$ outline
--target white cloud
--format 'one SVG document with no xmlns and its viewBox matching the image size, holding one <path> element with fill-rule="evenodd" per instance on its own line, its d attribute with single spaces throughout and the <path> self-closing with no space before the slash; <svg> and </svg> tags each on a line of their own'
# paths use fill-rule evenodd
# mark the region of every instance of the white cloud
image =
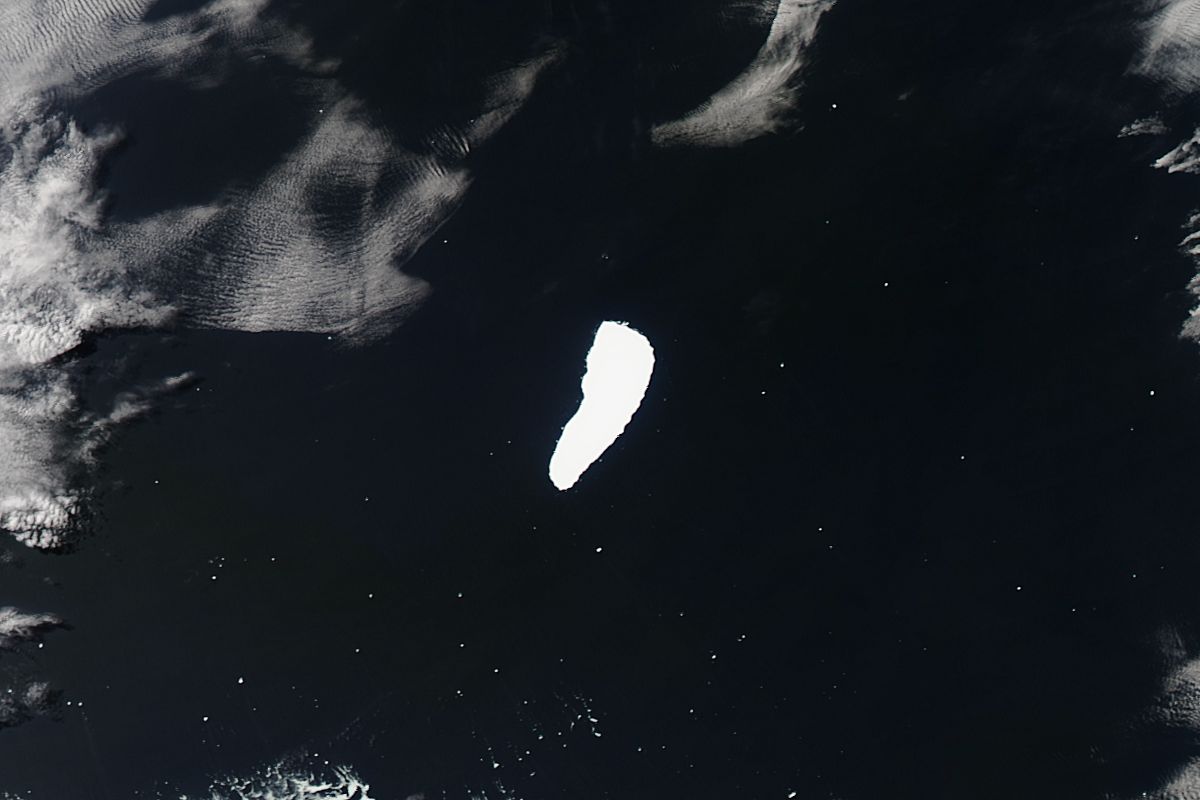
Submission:
<svg viewBox="0 0 1200 800">
<path fill-rule="evenodd" d="M 735 146 L 782 128 L 797 101 L 797 79 L 806 62 L 806 52 L 815 37 L 821 16 L 834 5 L 833 0 L 779 0 L 766 40 L 752 62 L 741 74 L 698 107 L 679 119 L 657 125 L 651 130 L 652 140 L 658 145 L 694 145 L 710 147 Z"/>
<path fill-rule="evenodd" d="M 430 133 L 430 147 L 420 153 L 401 147 L 358 100 L 329 83 L 315 101 L 313 128 L 256 186 L 233 188 L 211 204 L 173 211 L 112 229 L 113 238 L 127 260 L 144 262 L 146 274 L 157 272 L 178 285 L 180 311 L 188 324 L 242 331 L 300 331 L 338 334 L 361 343 L 389 333 L 431 290 L 425 282 L 403 274 L 399 269 L 459 207 L 472 181 L 464 159 L 485 142 L 527 101 L 542 71 L 557 60 L 557 51 L 549 49 L 518 65 L 495 73 L 475 118 L 445 124 Z M 339 196 L 338 218 L 330 220 L 317 201 L 331 191 Z"/>
<path fill-rule="evenodd" d="M 1139 58 L 1132 67 L 1134 71 L 1160 81 L 1174 91 L 1187 93 L 1200 87 L 1200 62 L 1194 56 L 1200 44 L 1200 0 L 1154 0 L 1145 4 L 1153 10 L 1143 28 L 1144 34 L 1142 50 Z"/>
<path fill-rule="evenodd" d="M 159 325 L 169 316 L 170 308 L 131 283 L 125 266 L 99 235 L 102 197 L 93 185 L 102 158 L 115 141 L 115 135 L 86 136 L 72 123 L 54 116 L 36 118 L 9 118 L 0 128 L 0 151 L 8 151 L 7 163 L 0 162 L 0 369 L 43 363 L 77 346 L 86 332 L 108 328 Z"/>
<path fill-rule="evenodd" d="M 1185 733 L 1192 739 L 1200 729 L 1200 660 L 1187 658 L 1186 646 L 1176 631 L 1168 629 L 1160 632 L 1162 655 L 1167 667 L 1158 697 L 1139 719 L 1134 720 L 1126 736 L 1135 739 L 1154 731 Z M 1200 759 L 1193 759 L 1178 764 L 1156 789 L 1136 794 L 1144 800 L 1200 800 Z"/>
<path fill-rule="evenodd" d="M 1122 127 L 1118 134 L 1118 138 L 1124 138 L 1143 135 L 1159 135 L 1167 133 L 1169 129 L 1156 114 L 1151 116 L 1139 119 Z"/>
<path fill-rule="evenodd" d="M 1155 161 L 1153 167 L 1172 173 L 1200 173 L 1200 128 L 1189 138 Z M 1186 233 L 1179 245 L 1195 259 L 1200 267 L 1200 213 L 1194 213 L 1184 226 Z M 1191 339 L 1200 340 L 1200 303 L 1191 310 L 1188 320 L 1184 323 L 1183 334 Z M 1200 299 L 1200 269 L 1187 286 L 1193 297 Z"/>
<path fill-rule="evenodd" d="M 583 398 L 578 410 L 565 426 L 550 461 L 549 468 L 550 479 L 558 489 L 565 490 L 574 485 L 590 465 L 596 461 L 621 435 L 641 403 L 650 380 L 654 363 L 653 349 L 645 336 L 624 324 L 608 321 L 600 325 L 586 359 L 586 371 L 582 381 Z"/>
<path fill-rule="evenodd" d="M 21 685 L 10 687 L 0 694 L 0 727 L 11 725 L 24 721 L 35 715 L 43 713 L 50 708 L 52 696 L 51 689 L 47 683 L 39 681 L 31 681 Z"/>
<path fill-rule="evenodd" d="M 33 639 L 39 636 L 47 630 L 62 624 L 59 618 L 51 614 L 34 614 L 24 613 L 12 607 L 0 607 L 0 651 L 9 648 L 18 642 Z"/>
<path fill-rule="evenodd" d="M 0 526 L 34 547 L 59 547 L 87 497 L 76 479 L 97 449 L 132 411 L 141 411 L 154 390 L 139 390 L 103 419 L 83 417 L 61 356 L 99 329 L 160 326 L 176 315 L 190 324 L 246 331 L 282 330 L 339 333 L 352 342 L 386 335 L 428 291 L 428 286 L 398 269 L 457 208 L 471 182 L 464 160 L 524 104 L 542 71 L 558 58 L 553 47 L 496 71 L 473 118 L 447 122 L 429 135 L 450 144 L 418 153 L 404 148 L 331 76 L 333 64 L 315 59 L 310 37 L 271 12 L 269 0 L 215 0 L 197 10 L 145 22 L 155 0 L 120 0 L 100 5 L 63 0 L 13 0 L 0 5 L 0 453 Z M 219 86 L 238 64 L 264 55 L 292 66 L 294 102 L 309 118 L 308 132 L 257 184 L 231 187 L 206 205 L 187 207 L 117 226 L 106 223 L 96 181 L 102 161 L 120 137 L 116 131 L 85 132 L 53 109 L 60 98 L 80 98 L 117 79 L 133 75 L 167 77 L 192 86 Z M 318 199 L 332 190 L 345 213 L 331 224 Z"/>
<path fill-rule="evenodd" d="M 238 50 L 268 53 L 313 71 L 327 71 L 329 66 L 312 59 L 310 38 L 268 14 L 269 0 L 216 0 L 193 12 L 168 16 L 150 23 L 142 20 L 157 0 L 115 0 L 109 3 L 81 3 L 76 0 L 7 0 L 0 8 L 0 109 L 8 111 L 45 96 L 78 95 L 135 72 L 168 75 L 200 85 L 211 85 L 224 76 L 222 66 L 229 66 Z M 206 58 L 206 69 L 195 70 L 196 60 Z"/>
</svg>

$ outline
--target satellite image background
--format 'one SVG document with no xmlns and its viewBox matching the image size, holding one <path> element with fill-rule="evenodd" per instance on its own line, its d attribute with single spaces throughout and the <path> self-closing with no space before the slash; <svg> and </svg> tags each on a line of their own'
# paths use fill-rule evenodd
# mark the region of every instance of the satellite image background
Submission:
<svg viewBox="0 0 1200 800">
<path fill-rule="evenodd" d="M 1200 798 L 1200 502 L 1200 397 L 1195 255 L 1200 193 L 1200 2 L 1025 2 L 1001 9 L 944 2 L 511 2 L 11 0 L 0 11 L 0 524 L 8 533 L 0 547 L 0 798 L 537 798 L 541 797 L 956 798 Z M 653 374 L 628 427 L 569 490 L 547 477 L 552 452 L 579 403 L 585 356 L 604 321 L 625 322 L 653 345 Z"/>
</svg>

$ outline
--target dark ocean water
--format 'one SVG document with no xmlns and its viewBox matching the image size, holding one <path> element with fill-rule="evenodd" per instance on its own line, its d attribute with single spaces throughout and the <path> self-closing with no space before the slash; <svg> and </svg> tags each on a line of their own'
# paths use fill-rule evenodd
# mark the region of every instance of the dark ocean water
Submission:
<svg viewBox="0 0 1200 800">
<path fill-rule="evenodd" d="M 323 335 L 189 330 L 103 334 L 80 352 L 97 404 L 113 392 L 104 375 L 198 376 L 106 449 L 91 533 L 64 555 L 21 550 L 4 573 L 4 603 L 53 610 L 71 625 L 22 658 L 63 693 L 55 715 L 0 732 L 0 789 L 58 800 L 177 796 L 296 752 L 355 767 L 376 798 L 463 797 L 1123 798 L 1154 790 L 1200 750 L 1195 730 L 1146 722 L 1169 666 L 1163 639 L 1176 635 L 1189 659 L 1199 650 L 1200 351 L 1180 337 L 1194 265 L 1177 249 L 1196 187 L 1149 167 L 1179 136 L 1116 138 L 1122 125 L 1159 109 L 1156 89 L 1126 71 L 1136 47 L 1129 5 L 1055 2 L 1005 9 L 841 1 L 822 20 L 793 127 L 731 150 L 652 149 L 649 126 L 692 107 L 738 72 L 759 46 L 753 32 L 705 24 L 720 3 L 586 4 L 280 4 L 312 29 L 317 51 L 340 58 L 339 77 L 402 137 L 458 112 L 454 102 L 506 52 L 554 36 L 569 42 L 563 62 L 472 164 L 475 181 L 461 208 L 403 269 L 430 282 L 434 294 L 390 338 L 356 350 Z M 118 219 L 203 199 L 230 181 L 249 181 L 302 133 L 268 76 L 244 75 L 205 93 L 119 81 L 71 110 L 88 126 L 120 121 L 131 133 L 106 176 Z M 628 320 L 654 344 L 657 368 L 630 428 L 572 491 L 557 492 L 545 466 L 577 399 L 582 360 L 599 321 Z M 1167 112 L 1185 132 L 1197 110 L 1183 101 Z"/>
</svg>

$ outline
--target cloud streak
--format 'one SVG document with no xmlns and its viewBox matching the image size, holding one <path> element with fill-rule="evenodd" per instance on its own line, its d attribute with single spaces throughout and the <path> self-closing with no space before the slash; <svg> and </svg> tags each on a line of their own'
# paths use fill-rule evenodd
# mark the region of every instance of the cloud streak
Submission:
<svg viewBox="0 0 1200 800">
<path fill-rule="evenodd" d="M 687 145 L 709 147 L 727 147 L 739 145 L 783 128 L 797 101 L 798 92 L 797 81 L 807 61 L 807 51 L 815 37 L 821 16 L 834 5 L 833 0 L 779 0 L 766 40 L 749 66 L 733 80 L 699 106 L 678 119 L 656 125 L 651 132 L 652 141 L 659 146 Z"/>
</svg>

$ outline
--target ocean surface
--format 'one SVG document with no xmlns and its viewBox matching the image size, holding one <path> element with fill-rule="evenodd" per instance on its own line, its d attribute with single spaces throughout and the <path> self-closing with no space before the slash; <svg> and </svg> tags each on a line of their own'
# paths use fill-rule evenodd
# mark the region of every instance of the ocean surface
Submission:
<svg viewBox="0 0 1200 800">
<path fill-rule="evenodd" d="M 0 16 L 0 281 L 0 528 L 0 696 L 0 796 L 3 800 L 620 798 L 1189 800 L 1200 796 L 1200 374 L 1192 245 L 1200 199 L 1200 2 L 1027 2 L 999 8 L 931 0 L 556 2 L 12 0 Z M 564 492 L 547 475 L 552 452 L 578 406 L 588 349 L 603 321 L 625 322 L 653 345 L 653 372 L 642 402 L 616 442 Z"/>
</svg>

